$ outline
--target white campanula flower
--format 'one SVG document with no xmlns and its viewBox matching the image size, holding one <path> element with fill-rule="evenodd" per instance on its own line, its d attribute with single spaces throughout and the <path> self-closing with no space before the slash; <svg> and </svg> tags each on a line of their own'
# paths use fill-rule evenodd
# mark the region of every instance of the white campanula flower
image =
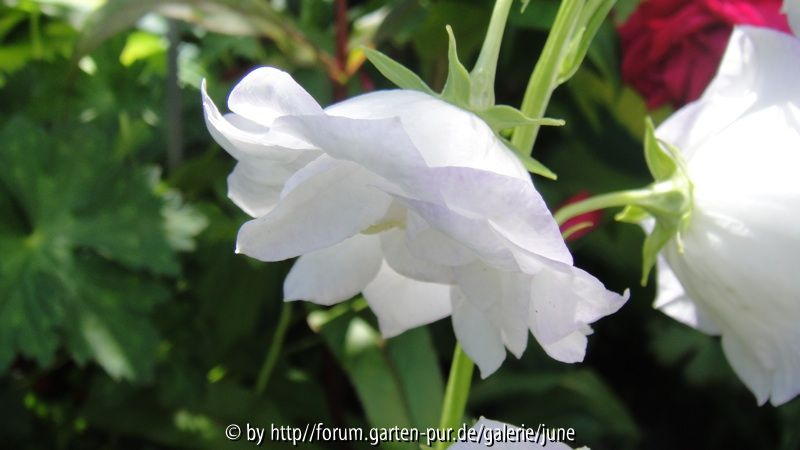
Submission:
<svg viewBox="0 0 800 450">
<path fill-rule="evenodd" d="M 228 180 L 230 199 L 254 218 L 240 228 L 236 251 L 267 262 L 300 256 L 283 285 L 286 300 L 306 300 L 325 305 L 341 302 L 361 292 L 378 318 L 383 335 L 389 337 L 451 315 L 455 332 L 466 353 L 478 364 L 484 377 L 499 368 L 507 348 L 518 357 L 524 352 L 530 330 L 548 354 L 562 362 L 582 361 L 590 323 L 619 309 L 625 299 L 605 289 L 597 279 L 572 265 L 572 259 L 547 208 L 518 159 L 479 117 L 427 94 L 406 89 L 368 93 L 323 109 L 286 73 L 274 68 L 259 68 L 248 75 L 232 90 L 227 103 L 232 112 L 223 116 L 203 91 L 207 126 L 218 143 L 239 161 Z"/>
<path fill-rule="evenodd" d="M 762 404 L 769 399 L 774 406 L 784 403 L 800 393 L 800 227 L 800 88 L 800 40 L 783 33 L 751 27 L 740 27 L 734 31 L 717 75 L 701 98 L 680 110 L 659 127 L 656 133 L 660 139 L 681 149 L 694 190 L 691 223 L 681 234 L 683 251 L 679 252 L 676 245 L 666 245 L 658 265 L 658 293 L 655 306 L 674 318 L 707 333 L 721 336 L 723 349 L 733 369 Z"/>
</svg>

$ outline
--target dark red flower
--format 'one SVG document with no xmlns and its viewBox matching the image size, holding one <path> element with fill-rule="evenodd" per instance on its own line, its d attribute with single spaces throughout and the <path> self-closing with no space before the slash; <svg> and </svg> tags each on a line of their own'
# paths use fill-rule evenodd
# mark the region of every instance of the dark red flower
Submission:
<svg viewBox="0 0 800 450">
<path fill-rule="evenodd" d="M 782 0 L 644 0 L 637 9 L 619 29 L 622 52 L 622 75 L 624 80 L 635 88 L 645 97 L 648 107 L 652 109 L 667 103 L 679 107 L 699 97 L 715 74 L 734 25 L 743 24 L 766 27 L 790 33 L 787 18 L 780 12 Z"/>
<path fill-rule="evenodd" d="M 566 221 L 560 226 L 560 230 L 565 236 L 565 241 L 570 242 L 574 241 L 586 235 L 598 227 L 603 216 L 602 210 L 594 210 L 571 218 Z M 569 198 L 560 205 L 558 209 L 567 205 L 581 201 L 590 197 L 591 193 L 587 191 L 582 191 Z"/>
</svg>

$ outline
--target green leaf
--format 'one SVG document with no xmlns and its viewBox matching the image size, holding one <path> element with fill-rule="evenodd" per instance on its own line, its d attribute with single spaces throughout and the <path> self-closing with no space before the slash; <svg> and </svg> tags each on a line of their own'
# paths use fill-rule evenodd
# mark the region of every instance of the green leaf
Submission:
<svg viewBox="0 0 800 450">
<path fill-rule="evenodd" d="M 122 64 L 127 67 L 140 60 L 148 58 L 155 55 L 163 55 L 168 47 L 168 42 L 163 37 L 150 33 L 140 31 L 136 31 L 129 34 L 119 59 Z"/>
<path fill-rule="evenodd" d="M 519 125 L 563 126 L 566 122 L 561 119 L 545 118 L 535 119 L 526 116 L 517 109 L 507 105 L 496 105 L 487 109 L 476 113 L 491 127 L 493 131 L 498 132 L 505 129 L 513 128 Z"/>
<path fill-rule="evenodd" d="M 4 143 L 0 156 L 0 166 L 10 168 L 0 172 L 0 195 L 10 199 L 18 225 L 0 231 L 0 349 L 0 369 L 4 369 L 18 352 L 45 366 L 51 364 L 57 347 L 65 346 L 79 364 L 94 359 L 115 379 L 146 380 L 151 376 L 159 340 L 148 316 L 151 308 L 166 297 L 166 291 L 148 275 L 172 275 L 177 273 L 179 266 L 166 240 L 160 202 L 152 193 L 144 171 L 124 166 L 107 151 L 105 138 L 82 129 L 77 132 L 56 127 L 47 131 L 23 119 L 14 118 L 0 130 L 0 139 Z"/>
<path fill-rule="evenodd" d="M 379 51 L 373 49 L 365 48 L 366 55 L 369 60 L 383 76 L 396 85 L 403 89 L 415 90 L 427 93 L 431 95 L 435 95 L 433 91 L 414 72 Z"/>
<path fill-rule="evenodd" d="M 318 51 L 288 16 L 276 12 L 269 2 L 256 0 L 109 0 L 89 17 L 76 47 L 75 56 L 76 61 L 91 52 L 109 38 L 132 27 L 147 13 L 156 12 L 165 16 L 195 24 L 214 32 L 239 36 L 266 36 L 272 40 L 293 60 L 301 64 L 309 64 L 317 61 Z"/>
<path fill-rule="evenodd" d="M 607 438 L 614 437 L 630 445 L 639 437 L 639 430 L 632 415 L 625 405 L 606 382 L 593 371 L 589 369 L 578 369 L 566 371 L 540 370 L 522 372 L 509 372 L 495 374 L 491 379 L 473 386 L 470 401 L 472 410 L 483 410 L 490 405 L 505 405 L 501 413 L 508 416 L 515 407 L 521 408 L 527 421 L 534 418 L 547 424 L 554 423 L 568 423 L 575 428 L 578 436 L 590 435 Z M 538 405 L 531 410 L 530 404 Z M 520 403 L 521 397 L 527 400 Z"/>
<path fill-rule="evenodd" d="M 677 168 L 676 162 L 671 155 L 666 152 L 661 146 L 655 135 L 655 129 L 651 118 L 647 117 L 645 121 L 646 125 L 644 140 L 644 149 L 645 159 L 649 170 L 656 181 L 662 181 L 670 178 L 675 172 Z"/>
<path fill-rule="evenodd" d="M 443 99 L 455 104 L 469 109 L 470 101 L 471 83 L 468 70 L 462 65 L 458 58 L 456 41 L 451 27 L 447 24 L 446 29 L 449 37 L 448 46 L 448 75 L 445 85 L 441 94 Z"/>
<path fill-rule="evenodd" d="M 348 306 L 313 312 L 314 328 L 318 330 L 350 379 L 363 406 L 370 425 L 374 427 L 409 427 L 424 428 L 437 426 L 444 388 L 432 343 L 426 328 L 416 328 L 385 342 L 374 327 L 358 315 Z"/>
</svg>

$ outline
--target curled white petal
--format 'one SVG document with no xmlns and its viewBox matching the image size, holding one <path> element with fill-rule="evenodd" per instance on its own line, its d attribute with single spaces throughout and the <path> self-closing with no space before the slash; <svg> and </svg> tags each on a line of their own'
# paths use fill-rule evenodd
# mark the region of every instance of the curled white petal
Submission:
<svg viewBox="0 0 800 450">
<path fill-rule="evenodd" d="M 284 282 L 284 300 L 305 300 L 324 305 L 331 305 L 348 299 L 360 293 L 375 277 L 382 263 L 379 239 L 374 236 L 356 235 L 333 246 L 304 254 L 296 262 Z"/>
<path fill-rule="evenodd" d="M 383 337 L 392 337 L 400 334 L 412 328 L 428 324 L 448 316 L 451 312 L 450 297 L 450 286 L 442 284 L 423 282 L 402 276 L 393 270 L 389 265 L 384 262 L 375 278 L 363 290 L 363 294 L 371 308 L 378 318 L 379 326 Z"/>
</svg>

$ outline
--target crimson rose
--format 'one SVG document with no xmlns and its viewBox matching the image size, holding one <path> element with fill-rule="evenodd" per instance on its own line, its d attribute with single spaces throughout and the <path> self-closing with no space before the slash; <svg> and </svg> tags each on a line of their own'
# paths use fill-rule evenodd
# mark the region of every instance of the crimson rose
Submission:
<svg viewBox="0 0 800 450">
<path fill-rule="evenodd" d="M 699 97 L 715 74 L 734 25 L 743 24 L 766 27 L 790 33 L 787 18 L 781 12 L 781 0 L 644 0 L 619 31 L 621 39 L 623 79 L 635 88 L 645 97 L 648 107 L 652 109 L 667 103 L 679 107 Z"/>
</svg>

